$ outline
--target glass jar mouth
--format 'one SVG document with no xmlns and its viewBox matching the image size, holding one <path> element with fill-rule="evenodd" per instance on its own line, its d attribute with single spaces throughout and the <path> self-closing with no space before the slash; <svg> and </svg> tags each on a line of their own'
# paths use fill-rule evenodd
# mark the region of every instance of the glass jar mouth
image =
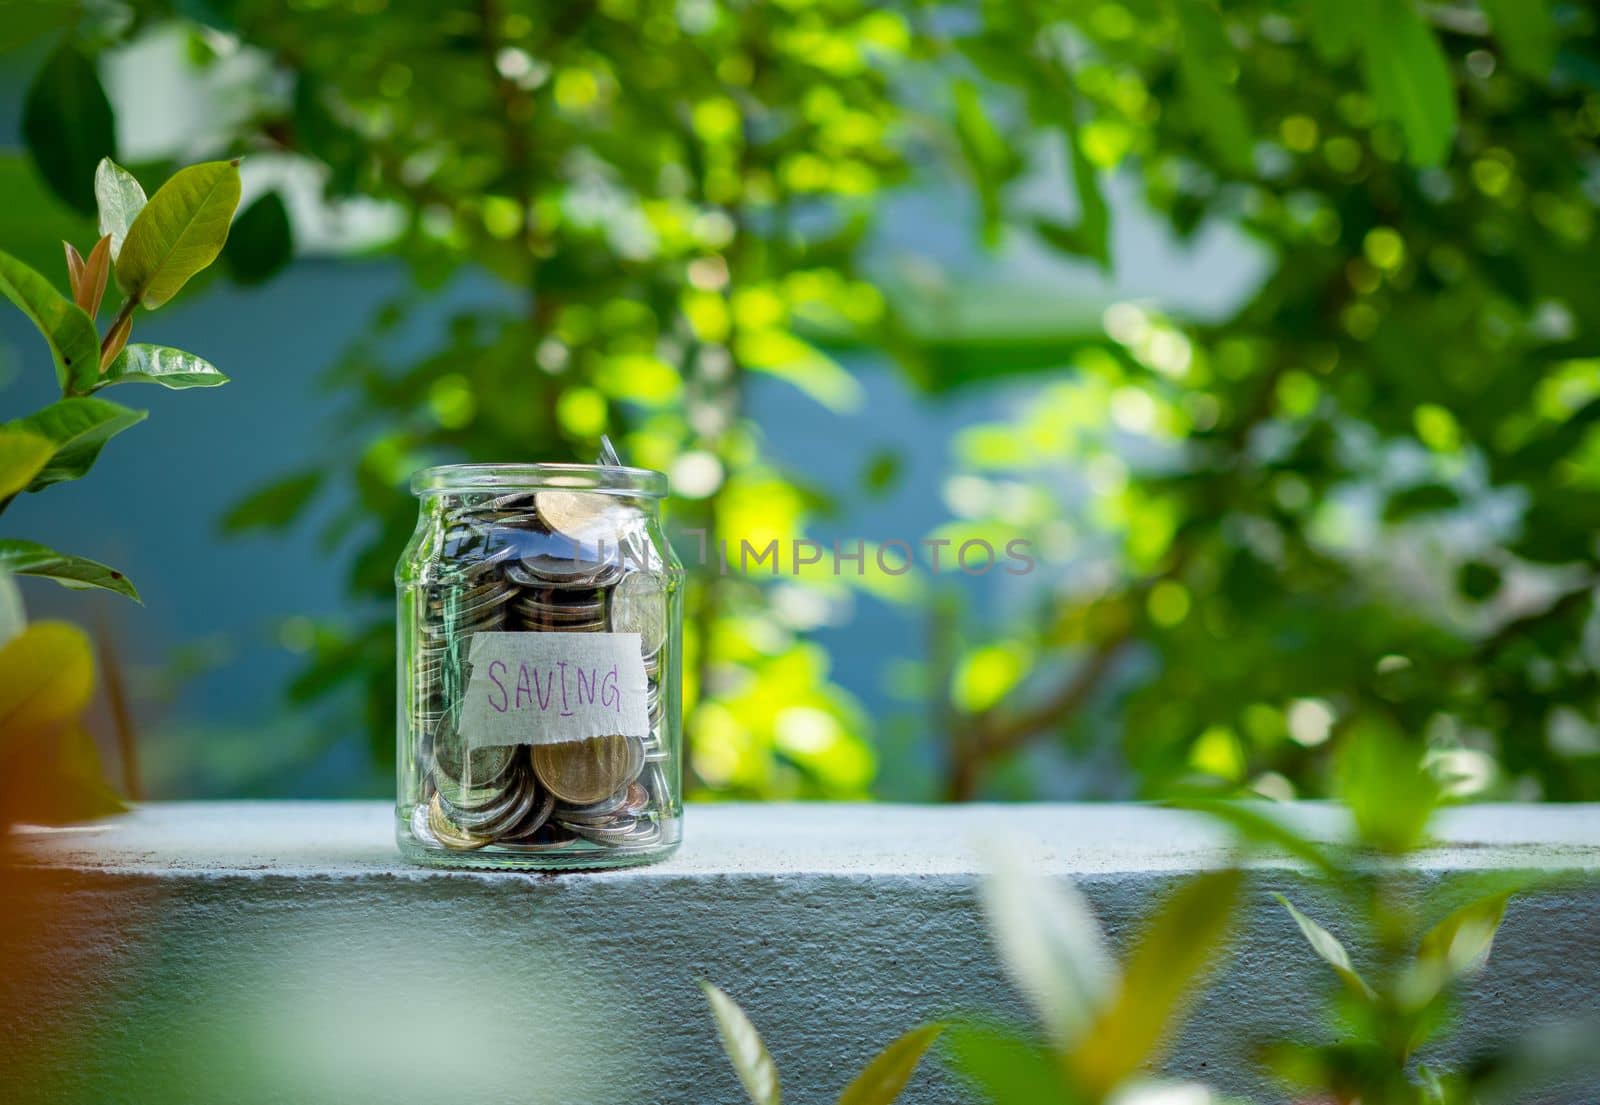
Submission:
<svg viewBox="0 0 1600 1105">
<path fill-rule="evenodd" d="M 435 466 L 419 470 L 411 479 L 412 494 L 424 497 L 439 494 L 480 491 L 533 491 L 551 489 L 580 490 L 663 499 L 668 493 L 668 480 L 665 474 L 653 470 L 623 466 L 567 463 L 511 463 L 503 464 L 471 463 Z"/>
</svg>

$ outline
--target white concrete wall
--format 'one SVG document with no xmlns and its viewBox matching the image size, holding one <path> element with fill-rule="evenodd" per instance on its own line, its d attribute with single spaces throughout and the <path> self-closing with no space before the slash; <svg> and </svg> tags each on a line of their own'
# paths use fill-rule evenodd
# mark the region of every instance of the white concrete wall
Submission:
<svg viewBox="0 0 1600 1105">
<path fill-rule="evenodd" d="M 1026 1018 L 994 960 L 975 902 L 974 838 L 1010 833 L 1039 842 L 1049 871 L 1077 879 L 1119 945 L 1178 878 L 1226 858 L 1224 836 L 1195 816 L 1135 806 L 716 806 L 691 809 L 684 851 L 665 865 L 604 874 L 535 875 L 424 870 L 403 865 L 391 846 L 391 810 L 381 803 L 164 804 L 91 828 L 25 834 L 0 943 L 0 1101 L 606 1103 L 741 1101 L 694 980 L 712 979 L 743 1004 L 768 1041 L 792 1105 L 829 1101 L 872 1052 L 912 1022 L 964 1011 Z M 1314 1036 L 1325 971 L 1269 894 L 1280 889 L 1356 945 L 1333 903 L 1287 863 L 1259 861 L 1235 949 L 1175 1042 L 1170 1067 L 1264 1101 L 1282 1099 L 1251 1067 L 1251 1042 L 1287 1031 Z M 1466 1001 L 1452 1055 L 1550 1019 L 1600 1010 L 1600 886 L 1591 880 L 1512 905 L 1491 961 Z M 1418 895 L 1468 869 L 1600 868 L 1600 806 L 1486 806 L 1454 811 L 1441 824 L 1442 847 L 1420 856 L 1407 885 Z M 965 1099 L 935 1059 L 902 1099 L 913 1104 Z M 1324 837 L 1336 833 L 1338 811 L 1302 804 L 1293 816 Z M 1600 1085 L 1568 1085 L 1548 1101 L 1600 1100 Z"/>
</svg>

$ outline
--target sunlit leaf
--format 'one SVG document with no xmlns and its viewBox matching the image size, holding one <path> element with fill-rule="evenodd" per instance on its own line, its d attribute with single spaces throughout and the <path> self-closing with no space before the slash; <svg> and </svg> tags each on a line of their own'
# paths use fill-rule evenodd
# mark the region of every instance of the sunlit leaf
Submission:
<svg viewBox="0 0 1600 1105">
<path fill-rule="evenodd" d="M 0 763 L 0 821 L 58 824 L 85 821 L 122 812 L 127 806 L 105 781 L 100 755 L 91 734 L 80 724 L 75 723 L 49 734 L 36 736 Z"/>
<path fill-rule="evenodd" d="M 1341 942 L 1319 924 L 1302 913 L 1281 895 L 1274 895 L 1291 915 L 1312 948 L 1324 961 L 1330 965 L 1351 992 L 1368 1001 L 1376 1000 L 1376 995 L 1354 967 L 1347 951 Z"/>
<path fill-rule="evenodd" d="M 149 200 L 130 226 L 115 265 L 116 281 L 124 293 L 147 309 L 158 308 L 172 298 L 193 275 L 210 265 L 222 250 L 240 194 L 238 161 L 217 161 L 191 166 L 176 173 Z"/>
<path fill-rule="evenodd" d="M 134 176 L 109 158 L 103 158 L 96 167 L 94 183 L 98 212 L 98 223 L 101 234 L 110 237 L 110 252 L 113 262 L 117 259 L 129 229 L 148 201 L 143 188 Z"/>
<path fill-rule="evenodd" d="M 36 74 L 25 96 L 22 124 L 23 134 L 41 174 L 58 196 L 80 211 L 93 212 L 95 203 L 94 186 L 95 166 L 101 157 L 115 153 L 115 125 L 111 106 L 101 85 L 95 64 L 73 45 L 67 42 L 55 50 Z"/>
<path fill-rule="evenodd" d="M 234 222 L 223 251 L 223 260 L 233 278 L 239 283 L 249 285 L 265 282 L 289 264 L 293 256 L 293 236 L 287 209 L 281 195 L 275 190 L 262 195 L 242 211 Z"/>
<path fill-rule="evenodd" d="M 753 1105 L 780 1105 L 781 1095 L 777 1070 L 758 1032 L 739 1006 L 724 992 L 710 983 L 702 981 L 701 985 L 707 996 L 724 1050 Z"/>
<path fill-rule="evenodd" d="M 79 627 L 60 621 L 40 621 L 29 626 L 0 648 L 0 758 L 36 736 L 53 734 L 78 717 L 88 703 L 94 684 L 93 650 L 88 638 Z"/>
<path fill-rule="evenodd" d="M 28 486 L 54 453 L 55 447 L 51 439 L 26 431 L 0 427 L 0 501 L 7 499 Z"/>
<path fill-rule="evenodd" d="M 1114 1000 L 1074 1050 L 1074 1064 L 1084 1084 L 1093 1091 L 1105 1094 L 1152 1058 L 1158 1046 L 1172 1031 L 1177 1014 L 1194 986 L 1219 956 L 1231 931 L 1243 877 L 1236 869 L 1198 875 L 1176 888 L 1146 925 L 1124 965 L 1121 984 Z"/>
<path fill-rule="evenodd" d="M 1071 1046 L 1093 1021 L 1116 980 L 1116 972 L 1099 927 L 1080 892 L 1068 882 L 1053 881 L 1022 860 L 1013 848 L 992 847 L 987 851 L 992 873 L 983 882 L 982 898 L 992 938 L 1002 962 L 1018 989 L 1028 998 L 1053 1044 L 1063 1048 Z"/>
<path fill-rule="evenodd" d="M 840 1094 L 837 1105 L 888 1105 L 897 1099 L 928 1049 L 946 1028 L 942 1022 L 916 1026 L 900 1036 L 881 1051 Z"/>
<path fill-rule="evenodd" d="M 738 356 L 746 367 L 784 380 L 830 410 L 846 413 L 858 410 L 864 398 L 860 383 L 836 361 L 802 339 L 783 331 L 767 330 L 741 336 L 736 345 Z"/>
<path fill-rule="evenodd" d="M 94 324 L 81 308 L 58 293 L 46 278 L 11 255 L 0 251 L 0 291 L 28 316 L 49 344 L 56 370 L 58 385 L 64 389 L 91 381 L 98 372 L 99 340 Z"/>
<path fill-rule="evenodd" d="M 90 398 L 67 398 L 59 401 L 31 415 L 8 424 L 8 428 L 37 434 L 51 440 L 55 447 L 54 454 L 26 489 L 34 491 L 53 483 L 79 478 L 91 468 L 105 444 L 110 438 L 143 420 L 147 415 L 146 411 L 133 410 L 105 400 Z"/>
<path fill-rule="evenodd" d="M 106 589 L 141 602 L 137 590 L 122 572 L 85 558 L 58 553 L 39 543 L 17 539 L 0 539 L 0 571 L 21 575 L 32 575 L 50 579 L 70 589 Z"/>
<path fill-rule="evenodd" d="M 983 1099 L 995 1105 L 1070 1105 L 1078 1099 L 1066 1082 L 1061 1066 L 1048 1052 L 1029 1041 L 1006 1030 L 982 1025 L 956 1024 L 947 1029 L 945 1046 L 956 1071 L 977 1090 Z"/>
<path fill-rule="evenodd" d="M 101 386 L 131 382 L 156 383 L 173 390 L 218 386 L 228 382 L 228 378 L 208 362 L 193 354 L 170 348 L 135 342 L 127 346 L 106 371 Z"/>
</svg>

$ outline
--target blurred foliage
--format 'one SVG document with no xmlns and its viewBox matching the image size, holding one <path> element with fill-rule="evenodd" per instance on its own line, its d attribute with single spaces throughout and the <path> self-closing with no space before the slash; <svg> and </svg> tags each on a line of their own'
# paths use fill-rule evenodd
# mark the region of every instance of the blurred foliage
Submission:
<svg viewBox="0 0 1600 1105">
<path fill-rule="evenodd" d="M 342 406 L 329 450 L 242 501 L 230 529 L 292 525 L 322 496 L 340 503 L 325 535 L 371 613 L 362 624 L 320 628 L 296 700 L 359 684 L 377 757 L 392 756 L 391 565 L 415 520 L 403 483 L 416 466 L 443 460 L 591 459 L 601 431 L 620 438 L 631 461 L 670 472 L 678 527 L 753 546 L 801 536 L 832 504 L 765 456 L 742 404 L 751 378 L 770 375 L 839 410 L 860 404 L 860 387 L 825 350 L 849 343 L 889 352 L 918 386 L 935 393 L 1032 373 L 1038 390 L 1021 416 L 961 434 L 943 539 L 1026 536 L 1042 562 L 1004 618 L 966 608 L 950 576 L 749 578 L 710 567 L 690 590 L 685 697 L 694 771 L 703 791 L 749 796 L 866 794 L 875 772 L 870 728 L 779 591 L 854 589 L 927 608 L 932 629 L 916 724 L 943 763 L 946 797 L 1009 792 L 1000 769 L 1043 751 L 1072 759 L 1113 744 L 1140 794 L 1191 785 L 1280 796 L 1328 793 L 1343 733 L 1376 724 L 1409 732 L 1459 791 L 1570 799 L 1600 796 L 1600 693 L 1593 619 L 1600 300 L 1591 275 L 1600 67 L 1593 8 L 1564 0 L 1435 4 L 1377 0 L 1055 0 L 919 4 L 609 0 L 555 4 L 213 1 L 86 6 L 63 48 L 85 56 L 176 24 L 186 28 L 197 68 L 248 55 L 261 77 L 212 153 L 269 152 L 318 165 L 328 201 L 377 200 L 399 220 L 388 251 L 406 261 L 412 282 L 329 374 Z M 1221 319 L 1168 318 L 1157 305 L 1122 303 L 1073 340 L 953 333 L 941 311 L 868 272 L 867 236 L 884 195 L 933 163 L 960 166 L 988 244 L 1034 239 L 1074 262 L 1117 264 L 1110 179 L 1137 183 L 1146 207 L 1181 240 L 1226 225 L 1256 241 L 1268 271 L 1246 301 Z M 247 212 L 254 243 L 226 259 L 243 280 L 281 268 L 287 223 L 266 199 Z M 410 325 L 415 310 L 462 273 L 489 274 L 500 288 L 457 310 L 437 335 Z M 86 93 L 30 112 L 100 119 L 100 101 Z M 47 145 L 35 151 L 45 181 L 77 153 Z M 62 55 L 40 70 L 38 89 L 85 69 Z M 1072 215 L 1028 199 L 1058 176 Z M 894 480 L 893 460 L 863 473 L 869 493 Z"/>
<path fill-rule="evenodd" d="M 1261 1061 L 1295 1096 L 1352 1105 L 1474 1105 L 1536 1099 L 1540 1088 L 1595 1069 L 1593 1017 L 1576 1024 L 1550 1021 L 1525 1027 L 1479 1054 L 1445 1060 L 1441 1044 L 1453 1030 L 1458 994 L 1487 963 L 1498 930 L 1512 900 L 1577 876 L 1573 873 L 1494 870 L 1415 893 L 1407 892 L 1419 876 L 1407 860 L 1430 843 L 1428 826 L 1447 796 L 1413 744 L 1394 730 L 1373 723 L 1350 732 L 1340 753 L 1338 795 L 1349 817 L 1348 838 L 1334 845 L 1313 841 L 1259 806 L 1205 799 L 1193 804 L 1232 827 L 1246 848 L 1289 853 L 1312 871 L 1337 907 L 1341 930 L 1359 934 L 1368 946 L 1353 953 L 1333 932 L 1278 894 L 1289 919 L 1329 970 L 1323 1008 L 1327 1024 L 1321 1040 L 1267 1039 L 1256 1041 Z"/>
</svg>

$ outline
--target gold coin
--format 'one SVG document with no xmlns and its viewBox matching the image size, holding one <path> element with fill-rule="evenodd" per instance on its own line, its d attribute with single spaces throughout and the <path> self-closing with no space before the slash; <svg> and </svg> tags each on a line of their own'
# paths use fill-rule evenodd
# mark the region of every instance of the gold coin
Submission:
<svg viewBox="0 0 1600 1105">
<path fill-rule="evenodd" d="M 582 741 L 535 745 L 530 750 L 532 764 L 541 783 L 560 800 L 577 805 L 586 805 L 598 802 L 617 792 L 629 781 L 632 767 L 632 742 L 626 736 L 602 736 Z"/>
<path fill-rule="evenodd" d="M 435 794 L 430 801 L 428 808 L 428 827 L 437 841 L 448 849 L 459 851 L 467 851 L 481 848 L 491 842 L 492 837 L 470 833 L 456 826 L 445 813 L 440 803 L 439 795 Z"/>
</svg>

